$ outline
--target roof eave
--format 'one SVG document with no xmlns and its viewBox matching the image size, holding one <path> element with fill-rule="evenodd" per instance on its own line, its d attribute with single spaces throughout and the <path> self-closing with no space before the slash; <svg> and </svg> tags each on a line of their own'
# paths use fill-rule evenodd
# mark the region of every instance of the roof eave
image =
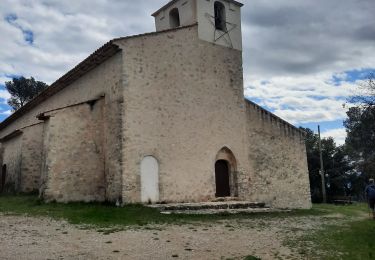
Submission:
<svg viewBox="0 0 375 260">
<path fill-rule="evenodd" d="M 120 51 L 120 48 L 116 45 L 111 40 L 98 49 L 88 57 L 76 66 L 53 83 L 47 88 L 34 98 L 12 114 L 2 122 L 0 124 L 0 130 L 2 130 L 9 125 L 14 121 L 22 116 L 28 112 L 33 108 L 58 92 L 79 78 L 83 75 L 95 68 L 102 63 Z"/>
</svg>

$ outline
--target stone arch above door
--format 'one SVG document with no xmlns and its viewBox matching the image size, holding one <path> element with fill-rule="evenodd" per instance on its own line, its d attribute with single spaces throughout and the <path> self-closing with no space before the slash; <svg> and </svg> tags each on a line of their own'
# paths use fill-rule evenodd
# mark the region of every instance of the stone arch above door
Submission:
<svg viewBox="0 0 375 260">
<path fill-rule="evenodd" d="M 225 147 L 221 148 L 223 149 L 220 149 L 216 156 L 215 161 L 214 169 L 215 171 L 215 183 L 217 186 L 217 171 L 216 167 L 223 161 L 227 162 L 229 178 L 230 197 L 237 197 L 238 195 L 238 186 L 237 165 L 237 161 L 233 153 L 229 148 Z M 218 188 L 216 185 L 216 189 Z"/>
</svg>

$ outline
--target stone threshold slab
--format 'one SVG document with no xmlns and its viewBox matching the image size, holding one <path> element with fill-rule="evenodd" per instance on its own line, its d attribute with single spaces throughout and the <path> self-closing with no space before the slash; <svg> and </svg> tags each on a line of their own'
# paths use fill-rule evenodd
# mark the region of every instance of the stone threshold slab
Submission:
<svg viewBox="0 0 375 260">
<path fill-rule="evenodd" d="M 146 205 L 149 207 L 158 209 L 161 211 L 187 211 L 210 210 L 222 210 L 245 209 L 259 209 L 266 208 L 265 203 L 256 202 L 238 201 L 225 201 L 223 202 L 213 202 L 191 203 L 182 203 L 162 204 L 158 204 Z"/>
<path fill-rule="evenodd" d="M 247 214 L 256 213 L 276 213 L 285 212 L 289 212 L 292 210 L 287 210 L 268 208 L 250 208 L 246 209 L 214 209 L 194 210 L 180 210 L 166 211 L 162 211 L 159 213 L 169 215 L 167 214 L 172 214 L 203 215 L 224 214 L 232 214 L 249 213 Z"/>
</svg>

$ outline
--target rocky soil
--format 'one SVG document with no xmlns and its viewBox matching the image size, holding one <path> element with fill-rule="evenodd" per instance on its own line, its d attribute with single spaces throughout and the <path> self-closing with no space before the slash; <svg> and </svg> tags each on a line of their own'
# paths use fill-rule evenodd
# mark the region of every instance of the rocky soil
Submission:
<svg viewBox="0 0 375 260">
<path fill-rule="evenodd" d="M 305 217 L 240 219 L 208 223 L 196 223 L 180 225 L 151 225 L 138 227 L 102 229 L 92 227 L 72 225 L 64 221 L 59 221 L 46 218 L 38 218 L 23 216 L 0 215 L 0 259 L 242 259 L 246 256 L 252 255 L 264 259 L 304 259 L 303 255 L 298 254 L 300 249 L 294 248 L 289 242 L 287 247 L 286 242 L 330 222 L 339 220 L 341 216 L 335 216 L 322 218 L 313 216 Z"/>
</svg>

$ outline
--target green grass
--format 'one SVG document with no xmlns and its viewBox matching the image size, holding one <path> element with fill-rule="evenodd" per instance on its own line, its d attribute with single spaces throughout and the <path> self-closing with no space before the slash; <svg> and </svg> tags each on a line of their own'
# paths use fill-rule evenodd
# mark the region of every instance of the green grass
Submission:
<svg viewBox="0 0 375 260">
<path fill-rule="evenodd" d="M 375 221 L 371 220 L 366 220 L 362 221 L 358 221 L 349 223 L 348 226 L 344 226 L 339 229 L 335 226 L 327 227 L 324 233 L 320 232 L 315 240 L 319 248 L 326 252 L 324 255 L 326 259 L 375 259 Z"/>
<path fill-rule="evenodd" d="M 180 224 L 189 223 L 197 221 L 214 221 L 234 219 L 240 219 L 257 218 L 262 217 L 262 219 L 273 218 L 284 218 L 292 216 L 318 215 L 323 213 L 318 210 L 297 210 L 285 213 L 251 213 L 206 215 L 162 214 L 157 210 L 139 205 L 128 205 L 124 207 L 117 207 L 108 204 L 94 203 L 71 203 L 67 204 L 51 203 L 45 203 L 41 201 L 35 196 L 0 196 L 0 212 L 7 214 L 26 214 L 30 216 L 46 216 L 57 219 L 64 219 L 73 224 L 82 224 L 93 225 L 99 227 L 124 226 L 171 223 L 175 223 Z"/>
<path fill-rule="evenodd" d="M 368 214 L 368 211 L 367 204 L 361 203 L 355 203 L 357 204 L 347 205 L 343 205 L 323 204 L 315 204 L 313 205 L 313 209 L 323 212 L 328 215 L 329 214 L 341 214 L 348 217 L 353 216 L 359 216 L 364 214 Z"/>
<path fill-rule="evenodd" d="M 337 221 L 337 224 L 328 225 L 322 230 L 308 234 L 302 238 L 299 238 L 299 242 L 294 241 L 295 245 L 299 247 L 299 253 L 306 256 L 307 259 L 359 259 L 375 259 L 375 221 L 371 219 L 368 214 L 368 209 L 366 204 L 354 204 L 356 205 L 345 206 L 323 205 L 316 205 L 313 207 L 317 210 L 324 211 L 326 215 L 339 214 L 341 215 L 341 221 Z M 360 221 L 359 219 L 355 217 L 360 217 Z"/>
<path fill-rule="evenodd" d="M 43 216 L 59 219 L 64 219 L 73 224 L 83 224 L 82 228 L 95 228 L 104 235 L 121 230 L 128 226 L 142 226 L 146 229 L 156 229 L 151 224 L 163 224 L 167 223 L 182 224 L 190 224 L 196 222 L 213 222 L 223 220 L 261 219 L 260 225 L 271 219 L 280 219 L 294 217 L 302 217 L 317 216 L 323 219 L 331 219 L 330 224 L 317 231 L 307 232 L 303 237 L 299 237 L 294 240 L 287 241 L 288 247 L 298 249 L 298 253 L 304 258 L 311 259 L 375 259 L 375 221 L 369 219 L 366 204 L 357 204 L 349 206 L 319 205 L 314 205 L 312 210 L 294 210 L 290 212 L 276 213 L 251 213 L 229 214 L 203 215 L 160 214 L 158 210 L 138 205 L 130 205 L 120 208 L 108 204 L 94 203 L 89 204 L 81 203 L 62 204 L 54 203 L 45 204 L 35 196 L 28 196 L 0 196 L 0 213 L 16 215 Z M 229 229 L 233 226 L 226 224 Z M 246 259 L 253 259 L 251 255 Z"/>
</svg>

